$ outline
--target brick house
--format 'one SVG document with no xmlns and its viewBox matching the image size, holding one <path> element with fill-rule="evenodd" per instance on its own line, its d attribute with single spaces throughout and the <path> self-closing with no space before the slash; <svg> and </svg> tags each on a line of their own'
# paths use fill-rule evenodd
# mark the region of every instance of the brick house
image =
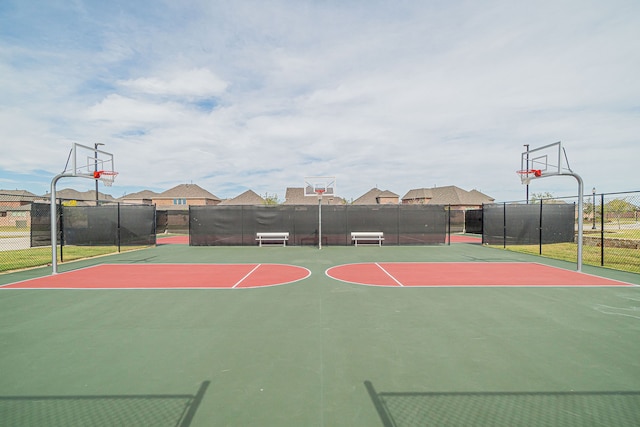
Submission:
<svg viewBox="0 0 640 427">
<path fill-rule="evenodd" d="M 159 196 L 159 193 L 154 192 L 149 190 L 145 190 L 134 193 L 128 194 L 117 200 L 124 203 L 139 204 L 144 204 L 149 205 L 153 204 L 153 198 Z"/>
<path fill-rule="evenodd" d="M 15 227 L 26 227 L 30 222 L 31 203 L 38 199 L 38 196 L 25 190 L 0 190 L 0 226 Z"/>
<path fill-rule="evenodd" d="M 384 191 L 374 187 L 366 193 L 354 200 L 351 204 L 358 205 L 371 205 L 392 204 L 396 205 L 400 203 L 399 195 L 387 190 Z"/>
<path fill-rule="evenodd" d="M 252 190 L 248 190 L 243 193 L 231 199 L 222 200 L 219 204 L 222 205 L 265 205 L 266 203 L 265 199 L 260 196 Z"/>
<path fill-rule="evenodd" d="M 195 206 L 212 205 L 216 205 L 220 203 L 221 199 L 195 184 L 181 184 L 152 197 L 152 201 L 158 209 L 182 209 L 186 210 L 191 205 Z"/>
<path fill-rule="evenodd" d="M 476 190 L 467 191 L 455 186 L 447 186 L 443 187 L 438 187 L 413 189 L 406 193 L 402 198 L 402 204 L 427 204 L 450 205 L 452 210 L 458 210 L 477 209 L 481 208 L 483 204 L 492 203 L 496 200 Z"/>
<path fill-rule="evenodd" d="M 58 190 L 56 193 L 56 197 L 63 200 L 63 203 L 66 202 L 74 201 L 77 206 L 84 206 L 95 205 L 96 195 L 95 190 L 81 191 L 67 188 L 67 189 Z M 99 192 L 98 197 L 101 202 L 115 202 L 116 200 L 110 195 Z M 46 194 L 47 200 L 50 200 L 50 194 Z"/>
</svg>

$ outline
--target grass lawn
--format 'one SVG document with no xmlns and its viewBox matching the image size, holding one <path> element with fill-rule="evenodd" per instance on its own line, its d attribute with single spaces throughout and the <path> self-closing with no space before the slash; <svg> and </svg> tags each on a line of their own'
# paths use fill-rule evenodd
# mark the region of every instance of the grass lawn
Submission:
<svg viewBox="0 0 640 427">
<path fill-rule="evenodd" d="M 38 248 L 32 248 L 1 252 L 4 254 L 2 263 L 0 263 L 0 272 L 4 272 L 47 265 L 51 264 L 52 256 L 50 247 L 42 247 Z M 109 254 L 117 253 L 118 249 L 117 246 L 64 246 L 62 256 L 65 262 Z M 128 246 L 120 248 L 123 252 L 142 248 L 145 246 Z M 61 262 L 60 255 L 60 251 L 58 251 L 58 261 Z"/>
<path fill-rule="evenodd" d="M 604 259 L 604 265 L 605 267 L 628 272 L 640 273 L 640 250 L 633 249 L 606 247 L 605 242 Z M 547 244 L 542 246 L 542 256 L 571 262 L 577 260 L 577 245 L 574 243 L 559 243 L 555 244 Z M 583 245 L 583 263 L 588 265 L 601 266 L 601 247 L 595 246 Z M 523 253 L 536 255 L 540 255 L 540 250 L 539 245 L 512 245 L 505 248 L 508 250 Z M 491 247 L 502 248 L 496 245 Z"/>
</svg>

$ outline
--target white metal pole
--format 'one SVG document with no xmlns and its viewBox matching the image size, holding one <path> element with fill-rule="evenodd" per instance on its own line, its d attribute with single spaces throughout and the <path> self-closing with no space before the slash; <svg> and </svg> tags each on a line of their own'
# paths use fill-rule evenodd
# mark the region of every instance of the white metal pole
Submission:
<svg viewBox="0 0 640 427">
<path fill-rule="evenodd" d="M 98 147 L 104 145 L 104 143 L 94 143 L 94 171 L 95 173 L 98 169 Z M 99 190 L 98 179 L 95 179 L 95 202 L 97 207 L 99 204 L 99 196 L 98 198 Z"/>
<path fill-rule="evenodd" d="M 577 271 L 580 272 L 582 268 L 583 248 L 583 212 L 584 208 L 583 203 L 583 187 L 584 187 L 582 178 L 578 174 L 573 174 L 578 182 L 578 228 L 577 267 Z"/>
<path fill-rule="evenodd" d="M 583 187 L 584 187 L 582 178 L 578 174 L 571 172 L 573 173 L 562 173 L 559 175 L 564 175 L 573 176 L 577 180 L 578 184 L 578 223 L 577 262 L 577 270 L 579 273 L 582 269 L 583 249 L 583 212 L 584 208 L 583 203 Z"/>
<path fill-rule="evenodd" d="M 318 197 L 318 214 L 319 212 L 318 219 L 319 222 L 318 225 L 319 245 L 319 249 L 322 249 L 322 206 L 321 202 L 322 200 L 322 194 L 320 193 Z"/>
<path fill-rule="evenodd" d="M 59 174 L 53 178 L 50 189 L 51 193 L 50 206 L 50 223 L 51 236 L 52 258 L 52 274 L 57 274 L 57 233 L 58 229 L 57 224 L 58 215 L 57 217 L 56 190 L 56 184 L 59 179 L 65 176 L 70 176 L 66 174 Z"/>
</svg>

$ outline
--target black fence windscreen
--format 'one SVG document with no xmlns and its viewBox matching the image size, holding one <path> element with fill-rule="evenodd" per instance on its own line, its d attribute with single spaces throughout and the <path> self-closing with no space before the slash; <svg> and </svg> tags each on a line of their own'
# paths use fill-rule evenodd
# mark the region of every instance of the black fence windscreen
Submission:
<svg viewBox="0 0 640 427">
<path fill-rule="evenodd" d="M 30 209 L 30 221 L 31 225 L 30 230 L 30 247 L 51 246 L 51 212 L 49 204 L 32 202 Z M 58 231 L 60 231 L 60 227 L 58 225 Z M 59 209 L 58 211 L 58 218 L 59 216 Z"/>
<path fill-rule="evenodd" d="M 62 220 L 59 224 L 59 242 L 65 245 L 92 246 L 127 246 L 152 245 L 156 243 L 155 222 L 155 206 L 149 205 L 133 205 L 113 204 L 96 206 L 63 206 L 58 215 Z M 50 204 L 33 203 L 31 207 L 31 247 L 51 245 Z"/>
<path fill-rule="evenodd" d="M 117 206 L 113 205 L 101 206 L 63 207 L 62 211 L 63 225 L 62 229 L 64 242 L 67 245 L 104 246 L 117 245 L 117 223 L 118 219 Z"/>
<path fill-rule="evenodd" d="M 483 206 L 483 243 L 492 244 L 526 245 L 571 242 L 575 242 L 575 221 L 576 209 L 574 204 L 495 204 Z"/>
<path fill-rule="evenodd" d="M 147 205 L 121 205 L 119 207 L 120 245 L 125 246 L 135 246 L 156 245 L 156 230 L 155 207 Z"/>
<path fill-rule="evenodd" d="M 191 206 L 189 217 L 190 246 L 222 246 L 255 245 L 257 232 L 289 232 L 289 245 L 317 245 L 322 225 L 322 245 L 351 245 L 351 232 L 359 231 L 384 232 L 384 244 L 400 245 L 419 244 L 438 244 L 445 243 L 447 233 L 448 213 L 444 206 L 426 205 L 394 205 L 370 206 L 348 205 L 329 205 L 321 207 L 321 225 L 319 221 L 319 207 L 312 205 L 281 205 L 277 206 Z"/>
</svg>

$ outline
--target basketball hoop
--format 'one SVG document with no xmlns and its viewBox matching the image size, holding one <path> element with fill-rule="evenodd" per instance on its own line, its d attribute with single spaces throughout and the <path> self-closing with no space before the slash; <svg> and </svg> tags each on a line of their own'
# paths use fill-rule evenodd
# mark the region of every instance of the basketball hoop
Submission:
<svg viewBox="0 0 640 427">
<path fill-rule="evenodd" d="M 520 176 L 520 177 L 522 184 L 528 185 L 532 179 L 540 177 L 542 174 L 542 170 L 536 169 L 533 169 L 529 170 L 519 170 L 515 172 Z"/>
<path fill-rule="evenodd" d="M 111 187 L 115 179 L 115 178 L 118 174 L 118 172 L 112 171 L 106 171 L 103 170 L 99 171 L 94 171 L 93 175 L 95 179 L 100 179 L 103 183 L 106 186 Z"/>
<path fill-rule="evenodd" d="M 317 188 L 314 190 L 319 197 L 322 197 L 326 190 L 325 188 Z"/>
</svg>

